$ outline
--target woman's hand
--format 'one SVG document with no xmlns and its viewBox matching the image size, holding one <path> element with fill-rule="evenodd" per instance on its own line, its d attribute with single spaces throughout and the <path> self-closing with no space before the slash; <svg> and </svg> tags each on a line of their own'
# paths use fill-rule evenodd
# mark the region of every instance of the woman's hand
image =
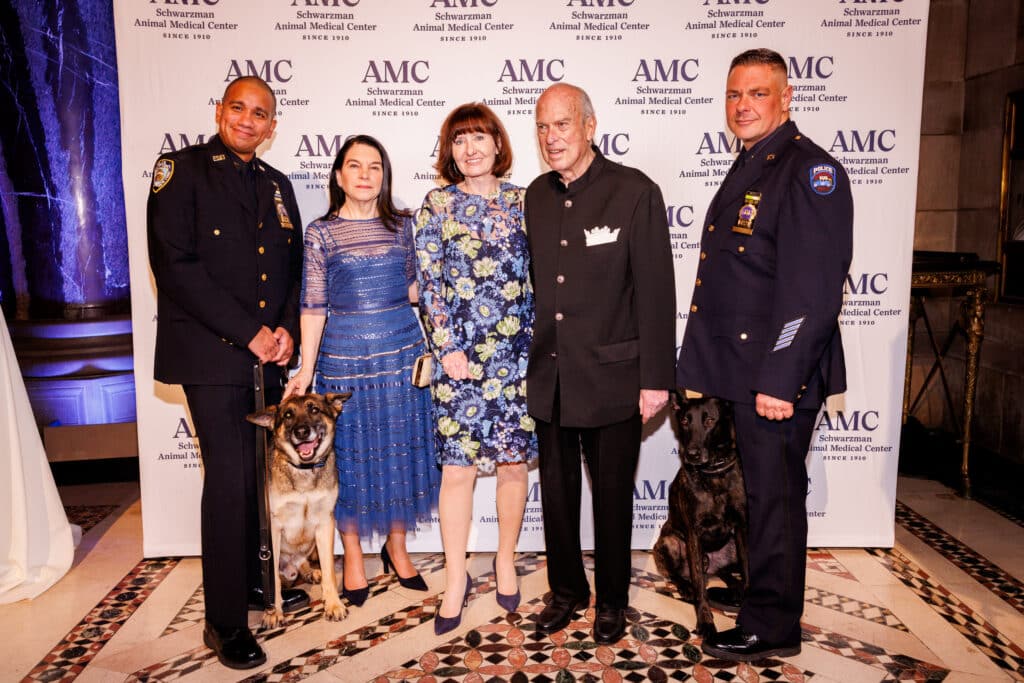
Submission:
<svg viewBox="0 0 1024 683">
<path fill-rule="evenodd" d="M 442 367 L 447 375 L 454 380 L 464 380 L 470 378 L 468 359 L 465 353 L 461 351 L 458 351 L 449 353 L 441 358 Z"/>
<path fill-rule="evenodd" d="M 282 397 L 282 401 L 294 395 L 300 395 L 306 393 L 312 382 L 312 372 L 300 368 L 299 372 L 289 379 L 285 386 L 284 392 Z"/>
</svg>

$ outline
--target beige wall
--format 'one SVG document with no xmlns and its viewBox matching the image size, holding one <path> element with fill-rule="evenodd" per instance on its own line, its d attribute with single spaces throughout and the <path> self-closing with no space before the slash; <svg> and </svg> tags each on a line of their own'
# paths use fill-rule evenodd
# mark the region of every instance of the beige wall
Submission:
<svg viewBox="0 0 1024 683">
<path fill-rule="evenodd" d="M 1024 0 L 931 0 L 925 77 L 914 249 L 976 252 L 983 259 L 996 260 L 997 250 L 1005 98 L 1009 91 L 1024 89 Z M 987 308 L 974 422 L 974 443 L 1013 459 L 1024 462 L 1024 305 L 992 304 Z M 940 426 L 951 431 L 953 423 L 945 407 L 937 380 L 929 389 L 926 405 L 915 414 L 928 426 Z M 963 343 L 955 345 L 947 369 L 958 412 L 963 385 Z M 930 303 L 927 310 L 941 342 L 957 307 L 942 301 Z M 914 361 L 915 389 L 930 365 L 923 329 L 919 326 Z"/>
</svg>

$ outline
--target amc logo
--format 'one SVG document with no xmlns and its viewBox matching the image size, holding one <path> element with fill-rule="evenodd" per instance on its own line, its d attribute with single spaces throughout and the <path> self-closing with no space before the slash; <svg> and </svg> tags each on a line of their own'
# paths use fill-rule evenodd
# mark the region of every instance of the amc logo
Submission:
<svg viewBox="0 0 1024 683">
<path fill-rule="evenodd" d="M 197 144 L 203 144 L 205 141 L 205 133 L 200 133 L 194 136 L 190 139 L 187 133 L 175 133 L 165 132 L 163 135 L 159 153 L 163 154 L 177 151 L 186 147 Z"/>
<path fill-rule="evenodd" d="M 693 223 L 693 205 L 669 205 L 666 207 L 668 227 L 690 227 Z"/>
<path fill-rule="evenodd" d="M 702 135 L 700 143 L 696 151 L 696 155 L 711 154 L 738 154 L 740 151 L 741 141 L 725 131 L 719 131 L 716 133 L 706 132 Z"/>
<path fill-rule="evenodd" d="M 229 82 L 243 76 L 257 76 L 269 84 L 277 82 L 286 83 L 292 79 L 292 60 L 266 60 L 262 62 L 247 59 L 245 60 L 231 60 L 224 82 Z"/>
<path fill-rule="evenodd" d="M 571 7 L 575 6 L 582 7 L 628 7 L 633 5 L 635 0 L 569 0 L 566 6 Z"/>
<path fill-rule="evenodd" d="M 451 9 L 458 8 L 493 7 L 497 5 L 497 0 L 433 0 L 430 4 L 430 8 L 442 7 Z"/>
<path fill-rule="evenodd" d="M 695 58 L 666 60 L 656 59 L 651 60 L 641 59 L 631 81 L 664 82 L 692 82 L 698 78 L 699 60 Z"/>
<path fill-rule="evenodd" d="M 606 133 L 595 140 L 595 144 L 605 156 L 622 156 L 628 153 L 630 149 L 630 135 L 627 133 Z"/>
<path fill-rule="evenodd" d="M 716 6 L 737 5 L 766 5 L 771 0 L 704 0 L 703 6 L 716 5 Z"/>
<path fill-rule="evenodd" d="M 192 6 L 201 5 L 212 6 L 217 4 L 220 0 L 150 0 L 150 4 L 176 5 L 185 6 Z"/>
<path fill-rule="evenodd" d="M 847 274 L 844 285 L 844 293 L 857 295 L 874 294 L 880 295 L 888 291 L 888 273 L 884 272 L 877 273 L 862 273 L 855 278 L 853 274 Z"/>
<path fill-rule="evenodd" d="M 858 152 L 891 152 L 895 146 L 896 131 L 891 129 L 876 130 L 872 129 L 867 131 L 852 130 L 848 131 L 837 131 L 830 148 L 829 152 L 838 150 L 845 153 Z"/>
<path fill-rule="evenodd" d="M 518 59 L 518 63 L 512 59 L 505 59 L 499 75 L 498 82 L 508 81 L 513 82 L 559 82 L 565 77 L 565 65 L 563 59 L 546 59 L 542 58 L 535 60 Z"/>
<path fill-rule="evenodd" d="M 826 79 L 831 78 L 834 72 L 835 61 L 833 56 L 827 55 L 818 57 L 809 56 L 802 59 L 792 56 L 788 58 L 788 75 L 790 79 L 795 80 Z"/>
<path fill-rule="evenodd" d="M 371 82 L 382 83 L 424 83 L 429 80 L 429 62 L 425 60 L 403 60 L 399 62 L 394 62 L 390 60 L 371 60 L 368 64 L 362 79 L 363 83 Z"/>
<path fill-rule="evenodd" d="M 351 8 L 355 7 L 359 4 L 359 0 L 301 0 L 294 0 L 291 4 L 292 7 L 298 6 L 313 7 L 338 7 L 342 6 Z"/>
<path fill-rule="evenodd" d="M 186 438 L 194 438 L 195 435 L 186 418 L 183 417 L 178 420 L 175 431 L 174 431 L 171 437 L 175 439 Z"/>
<path fill-rule="evenodd" d="M 856 410 L 851 412 L 838 411 L 831 417 L 827 411 L 823 412 L 815 429 L 821 430 L 836 431 L 875 431 L 879 426 L 879 412 L 875 410 L 865 411 Z"/>
<path fill-rule="evenodd" d="M 303 134 L 300 139 L 298 147 L 294 155 L 296 157 L 335 157 L 339 151 L 342 144 L 342 137 L 339 133 L 332 136 L 327 136 L 319 134 Z"/>
<path fill-rule="evenodd" d="M 666 500 L 666 480 L 659 480 L 655 482 L 646 479 L 636 482 L 634 487 L 633 496 L 633 500 Z"/>
</svg>

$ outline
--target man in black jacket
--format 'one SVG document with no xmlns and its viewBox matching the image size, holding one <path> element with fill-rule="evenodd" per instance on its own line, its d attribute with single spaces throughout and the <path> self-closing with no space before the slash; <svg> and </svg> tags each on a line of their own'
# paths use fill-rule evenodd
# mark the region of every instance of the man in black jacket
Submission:
<svg viewBox="0 0 1024 683">
<path fill-rule="evenodd" d="M 749 585 L 740 605 L 737 627 L 705 639 L 703 651 L 717 657 L 743 662 L 800 652 L 807 528 L 806 511 L 807 475 L 805 460 L 818 411 L 827 396 L 845 391 L 846 381 L 838 318 L 842 303 L 842 286 L 851 261 L 853 212 L 849 180 L 839 163 L 798 131 L 788 112 L 792 92 L 783 58 L 773 51 L 761 49 L 741 53 L 730 66 L 725 99 L 728 126 L 744 147 L 711 203 L 705 219 L 692 302 L 676 371 L 679 388 L 734 402 L 737 445 L 747 488 L 749 527 Z"/>
<path fill-rule="evenodd" d="M 597 121 L 589 98 L 583 90 L 565 83 L 549 87 L 537 101 L 536 120 L 539 147 L 551 171 L 537 178 L 527 189 L 525 212 L 531 255 L 536 314 L 527 375 L 528 411 L 537 421 L 544 530 L 552 599 L 540 615 L 537 628 L 549 634 L 565 627 L 575 610 L 588 605 L 590 592 L 582 561 L 580 541 L 581 451 L 591 479 L 595 534 L 596 642 L 615 643 L 624 633 L 629 582 L 633 483 L 640 450 L 641 427 L 665 405 L 673 380 L 675 314 L 674 277 L 666 211 L 659 187 L 640 171 L 607 160 L 592 143 Z"/>
<path fill-rule="evenodd" d="M 295 350 L 302 257 L 301 221 L 288 177 L 256 158 L 256 148 L 271 136 L 275 127 L 276 98 L 267 84 L 257 77 L 242 77 L 230 83 L 216 109 L 217 135 L 207 142 L 159 157 L 154 169 L 147 211 L 149 257 L 158 292 L 158 321 L 154 372 L 156 380 L 183 385 L 202 454 L 204 474 L 201 508 L 202 566 L 206 613 L 204 640 L 227 667 L 251 668 L 267 661 L 247 625 L 248 605 L 262 607 L 258 545 L 255 428 L 244 419 L 254 408 L 253 363 L 266 362 L 267 404 L 277 401 L 270 388 L 279 386 L 280 375 Z M 285 612 L 309 603 L 300 590 L 285 595 Z"/>
</svg>

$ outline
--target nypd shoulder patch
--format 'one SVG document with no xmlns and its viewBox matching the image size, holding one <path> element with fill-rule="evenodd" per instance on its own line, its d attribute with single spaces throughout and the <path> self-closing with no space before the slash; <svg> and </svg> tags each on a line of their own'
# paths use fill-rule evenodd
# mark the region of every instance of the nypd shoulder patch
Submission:
<svg viewBox="0 0 1024 683">
<path fill-rule="evenodd" d="M 152 190 L 155 194 L 165 187 L 169 183 L 173 176 L 174 170 L 174 161 L 167 159 L 159 159 L 155 165 L 152 178 Z"/>
<path fill-rule="evenodd" d="M 836 170 L 834 166 L 827 164 L 820 164 L 812 167 L 809 173 L 809 181 L 811 189 L 817 194 L 822 196 L 831 194 L 836 189 Z"/>
</svg>

